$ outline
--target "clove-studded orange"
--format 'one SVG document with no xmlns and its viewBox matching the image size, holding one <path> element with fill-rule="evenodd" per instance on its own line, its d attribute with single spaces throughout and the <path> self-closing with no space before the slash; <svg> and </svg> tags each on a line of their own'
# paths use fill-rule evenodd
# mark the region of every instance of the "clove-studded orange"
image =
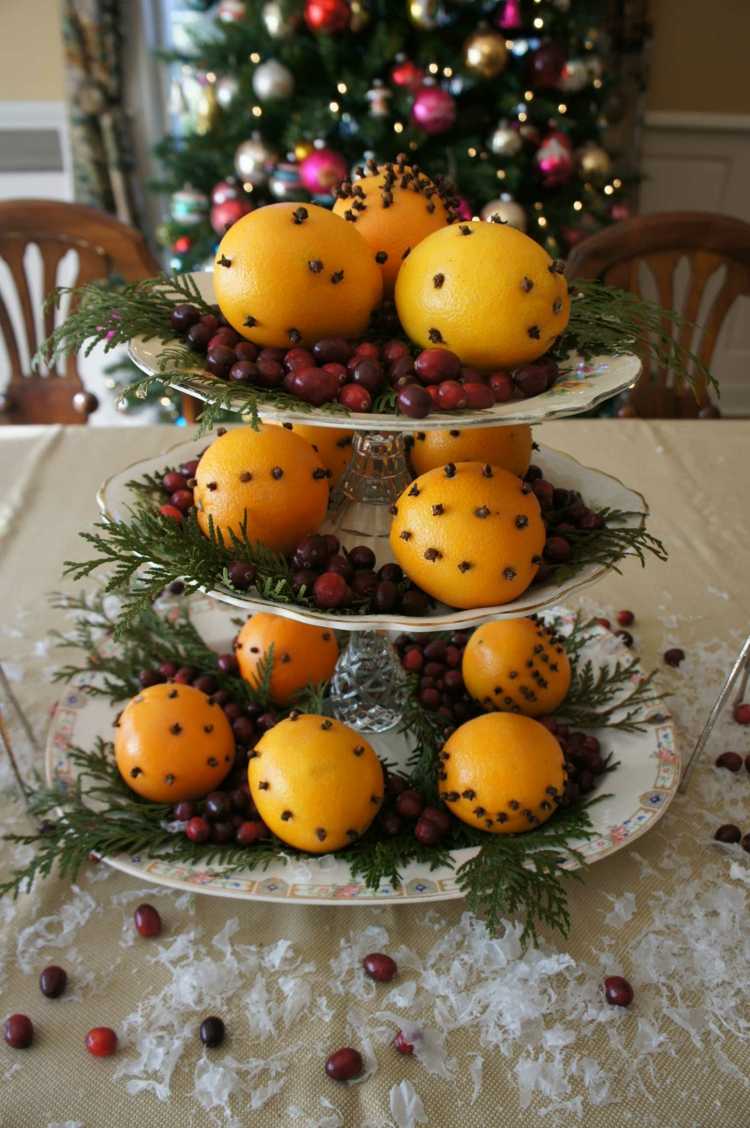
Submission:
<svg viewBox="0 0 750 1128">
<path fill-rule="evenodd" d="M 311 204 L 279 203 L 259 208 L 234 223 L 222 240 L 216 254 L 213 283 L 220 310 L 237 332 L 261 346 L 274 347 L 307 346 L 324 337 L 359 337 L 365 331 L 371 313 L 382 297 L 382 277 L 368 245 L 354 226 L 325 209 Z"/>
<path fill-rule="evenodd" d="M 203 533 L 209 536 L 211 520 L 215 530 L 222 532 L 226 544 L 231 546 L 230 531 L 241 539 L 244 521 L 249 542 L 258 542 L 276 551 L 288 552 L 306 535 L 316 531 L 325 517 L 328 502 L 330 473 L 308 442 L 282 427 L 261 424 L 257 431 L 248 426 L 232 429 L 215 439 L 201 457 L 196 473 L 195 502 L 198 522 Z"/>
<path fill-rule="evenodd" d="M 234 760 L 235 744 L 230 725 L 222 709 L 200 690 L 185 684 L 158 684 L 141 690 L 127 705 L 118 719 L 115 735 L 115 753 L 117 765 L 124 782 L 136 793 L 149 800 L 166 803 L 198 798 L 217 788 L 231 769 Z"/>
<path fill-rule="evenodd" d="M 353 431 L 345 429 L 329 427 L 319 427 L 305 424 L 295 423 L 282 425 L 306 440 L 313 448 L 331 474 L 330 483 L 331 487 L 335 486 L 351 460 Z"/>
<path fill-rule="evenodd" d="M 440 754 L 438 773 L 438 795 L 460 820 L 479 829 L 498 834 L 526 831 L 544 823 L 552 814 L 562 796 L 566 777 L 562 750 L 556 738 L 539 722 L 525 716 L 506 713 L 491 713 L 477 717 L 463 724 L 451 734 Z"/>
<path fill-rule="evenodd" d="M 328 680 L 332 676 L 339 652 L 334 630 L 324 626 L 304 624 L 282 616 L 261 612 L 252 615 L 242 627 L 236 640 L 235 653 L 242 677 L 252 685 L 258 686 L 259 676 L 272 653 L 271 674 L 269 684 L 270 698 L 278 704 L 288 704 L 301 689 Z"/>
<path fill-rule="evenodd" d="M 561 263 L 552 260 L 545 250 L 523 233 L 511 227 L 490 222 L 471 221 L 458 223 L 429 235 L 412 251 L 399 272 L 394 298 L 401 323 L 412 340 L 425 348 L 438 343 L 457 354 L 464 364 L 482 369 L 507 368 L 533 361 L 548 351 L 568 324 L 570 301 Z"/>
<path fill-rule="evenodd" d="M 570 663 L 561 641 L 541 622 L 531 618 L 487 622 L 475 630 L 464 651 L 462 670 L 467 690 L 485 709 L 518 712 L 534 717 L 550 714 L 558 708 L 567 695 L 571 680 Z"/>
<path fill-rule="evenodd" d="M 527 589 L 538 569 L 545 540 L 545 531 L 536 497 L 525 483 L 505 469 L 477 462 L 447 463 L 418 477 L 398 498 L 390 532 L 392 555 L 410 579 L 435 598 L 455 608 L 471 608 L 508 603 Z"/>
<path fill-rule="evenodd" d="M 321 715 L 293 713 L 264 734 L 253 750 L 248 769 L 249 786 L 253 800 L 264 822 L 282 841 L 301 850 L 319 854 L 340 849 L 357 840 L 369 827 L 382 804 L 384 792 L 383 770 L 373 748 L 362 735 L 341 722 Z"/>
<path fill-rule="evenodd" d="M 385 295 L 392 294 L 400 267 L 417 244 L 428 235 L 453 221 L 446 192 L 420 171 L 407 164 L 404 157 L 395 161 L 381 166 L 368 165 L 366 174 L 351 182 L 345 181 L 339 188 L 333 210 L 354 225 L 370 246 L 375 261 L 382 271 Z"/>
<path fill-rule="evenodd" d="M 526 425 L 486 428 L 470 428 L 416 432 L 410 454 L 411 465 L 417 475 L 449 462 L 478 461 L 500 467 L 518 476 L 525 474 L 530 462 L 532 446 L 531 428 Z"/>
</svg>

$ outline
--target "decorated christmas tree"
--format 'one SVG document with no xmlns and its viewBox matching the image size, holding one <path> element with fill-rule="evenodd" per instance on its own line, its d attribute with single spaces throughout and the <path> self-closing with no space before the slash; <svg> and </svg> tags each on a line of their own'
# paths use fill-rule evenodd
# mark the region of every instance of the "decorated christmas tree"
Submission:
<svg viewBox="0 0 750 1128">
<path fill-rule="evenodd" d="M 210 261 L 218 241 L 231 224 L 253 207 L 280 199 L 332 204 L 338 184 L 367 162 L 390 160 L 402 152 L 433 176 L 445 176 L 455 185 L 457 212 L 462 218 L 500 216 L 539 240 L 553 256 L 563 256 L 574 242 L 608 222 L 628 216 L 629 154 L 615 151 L 608 138 L 626 110 L 619 80 L 631 30 L 620 6 L 605 0 L 513 0 L 484 3 L 437 0 L 225 0 L 195 22 L 187 49 L 172 55 L 172 108 L 179 127 L 159 145 L 170 217 L 160 232 L 172 270 L 197 269 Z"/>
</svg>

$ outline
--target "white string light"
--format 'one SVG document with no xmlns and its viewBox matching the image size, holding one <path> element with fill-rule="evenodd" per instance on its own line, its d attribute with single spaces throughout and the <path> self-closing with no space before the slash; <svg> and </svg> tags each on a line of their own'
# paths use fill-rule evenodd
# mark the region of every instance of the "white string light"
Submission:
<svg viewBox="0 0 750 1128">
<path fill-rule="evenodd" d="M 263 111 L 261 106 L 256 105 L 252 107 L 251 112 L 254 117 L 258 118 L 262 115 Z"/>
<path fill-rule="evenodd" d="M 558 112 L 564 115 L 567 111 L 568 106 L 564 103 L 560 103 L 558 106 Z"/>
<path fill-rule="evenodd" d="M 393 124 L 393 131 L 399 134 L 403 132 L 404 128 L 404 124 L 398 121 Z"/>
<path fill-rule="evenodd" d="M 257 52 L 252 52 L 249 57 L 251 63 L 258 64 L 261 60 L 261 55 Z"/>
<path fill-rule="evenodd" d="M 340 107 L 339 103 L 335 101 L 331 101 L 329 104 L 329 108 L 332 113 L 336 113 L 339 111 Z"/>
<path fill-rule="evenodd" d="M 337 84 L 337 92 L 342 95 L 348 93 L 348 87 L 346 83 L 342 82 Z"/>
</svg>

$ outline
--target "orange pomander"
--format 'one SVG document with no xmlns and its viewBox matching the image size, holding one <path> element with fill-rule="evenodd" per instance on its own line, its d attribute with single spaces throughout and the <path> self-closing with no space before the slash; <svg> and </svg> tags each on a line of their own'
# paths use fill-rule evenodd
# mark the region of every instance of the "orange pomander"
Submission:
<svg viewBox="0 0 750 1128">
<path fill-rule="evenodd" d="M 351 460 L 353 431 L 344 429 L 328 427 L 320 427 L 297 423 L 291 424 L 285 422 L 284 427 L 303 438 L 311 445 L 331 474 L 330 481 L 331 487 L 335 486 Z"/>
<path fill-rule="evenodd" d="M 354 225 L 370 246 L 375 260 L 382 272 L 385 295 L 392 294 L 400 267 L 416 245 L 428 235 L 451 222 L 452 217 L 436 185 L 426 176 L 403 163 L 382 165 L 377 171 L 359 178 L 352 185 L 348 182 L 341 186 L 333 210 Z"/>
<path fill-rule="evenodd" d="M 264 822 L 282 841 L 301 850 L 320 854 L 340 849 L 352 843 L 368 829 L 383 802 L 384 782 L 382 767 L 370 744 L 358 733 L 339 721 L 313 714 L 293 714 L 265 733 L 255 747 L 248 768 L 249 785 L 253 800 Z"/>
<path fill-rule="evenodd" d="M 571 668 L 565 649 L 551 631 L 541 623 L 531 618 L 490 622 L 477 628 L 469 640 L 463 655 L 463 676 L 468 691 L 485 709 L 516 712 L 535 717 L 553 713 L 565 699 L 571 683 Z"/>
<path fill-rule="evenodd" d="M 235 649 L 241 675 L 250 685 L 257 686 L 259 682 L 258 666 L 266 660 L 273 646 L 273 659 L 269 690 L 272 701 L 283 706 L 289 704 L 300 690 L 327 680 L 332 676 L 339 652 L 334 632 L 329 628 L 304 624 L 288 618 L 268 613 L 256 613 L 249 618 L 238 634 Z"/>
<path fill-rule="evenodd" d="M 500 467 L 522 478 L 529 466 L 532 448 L 531 428 L 525 425 L 488 428 L 472 428 L 424 431 L 416 432 L 410 454 L 411 465 L 417 475 L 450 462 L 477 461 Z"/>
<path fill-rule="evenodd" d="M 563 794 L 566 777 L 563 753 L 557 740 L 542 724 L 526 716 L 504 713 L 491 713 L 469 720 L 453 732 L 440 754 L 439 796 L 460 820 L 478 829 L 498 834 L 526 831 L 543 823 L 551 816 Z"/>
<path fill-rule="evenodd" d="M 567 326 L 570 306 L 567 284 L 556 263 L 540 245 L 515 228 L 490 222 L 461 222 L 436 232 L 424 239 L 406 260 L 398 275 L 395 298 L 400 321 L 411 340 L 425 348 L 438 343 L 457 354 L 465 365 L 483 369 L 504 369 L 533 361 L 547 352 Z"/>
<path fill-rule="evenodd" d="M 118 768 L 126 785 L 144 798 L 161 803 L 170 803 L 202 797 L 219 786 L 230 770 L 234 760 L 235 744 L 230 725 L 222 709 L 199 690 L 188 685 L 160 684 L 141 690 L 125 707 L 117 723 L 115 739 L 115 755 Z"/>
<path fill-rule="evenodd" d="M 258 430 L 248 427 L 232 429 L 213 441 L 200 460 L 196 474 L 195 501 L 199 526 L 205 535 L 209 536 L 209 518 L 213 521 L 214 528 L 222 533 L 227 544 L 231 544 L 230 530 L 241 539 L 243 521 L 247 520 L 247 539 L 281 552 L 290 552 L 304 536 L 317 530 L 325 517 L 329 495 L 329 472 L 307 441 L 281 427 L 261 424 Z"/>
<path fill-rule="evenodd" d="M 391 527 L 390 544 L 394 558 L 410 579 L 433 597 L 455 608 L 473 608 L 510 602 L 527 589 L 538 569 L 545 540 L 545 531 L 536 497 L 515 475 L 488 464 L 461 462 L 433 469 L 417 478 L 398 498 Z"/>
<path fill-rule="evenodd" d="M 235 222 L 225 235 L 216 254 L 213 283 L 220 310 L 235 330 L 258 345 L 278 347 L 307 346 L 324 337 L 357 337 L 365 332 L 372 312 L 382 300 L 382 278 L 369 247 L 356 228 L 324 208 L 310 204 L 278 203 L 257 209 Z"/>
</svg>

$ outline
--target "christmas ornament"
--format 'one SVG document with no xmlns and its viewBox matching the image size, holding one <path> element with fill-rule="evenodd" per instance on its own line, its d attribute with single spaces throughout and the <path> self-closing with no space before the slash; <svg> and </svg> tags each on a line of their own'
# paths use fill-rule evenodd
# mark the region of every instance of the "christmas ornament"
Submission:
<svg viewBox="0 0 750 1128">
<path fill-rule="evenodd" d="M 523 142 L 519 132 L 511 127 L 508 121 L 501 120 L 489 139 L 489 147 L 492 153 L 498 156 L 512 157 L 518 153 L 522 147 Z"/>
<path fill-rule="evenodd" d="M 347 163 L 342 155 L 330 148 L 320 148 L 315 150 L 301 162 L 299 168 L 301 181 L 305 188 L 313 195 L 322 194 L 328 196 L 341 180 L 346 179 L 348 170 Z"/>
<path fill-rule="evenodd" d="M 220 181 L 214 186 L 211 192 L 211 201 L 212 205 L 220 205 L 229 200 L 236 199 L 241 197 L 241 189 L 236 179 L 232 178 Z"/>
<path fill-rule="evenodd" d="M 283 6 L 276 0 L 270 0 L 262 6 L 261 19 L 269 35 L 275 39 L 285 39 L 293 35 L 299 23 L 299 16 L 295 14 L 291 15 L 285 13 Z"/>
<path fill-rule="evenodd" d="M 470 203 L 466 197 L 461 196 L 456 198 L 456 203 L 454 209 L 458 219 L 465 220 L 471 220 L 473 216 L 473 210 Z"/>
<path fill-rule="evenodd" d="M 226 75 L 218 78 L 215 84 L 215 95 L 219 106 L 223 109 L 228 109 L 238 92 L 239 86 L 238 80 L 234 76 Z"/>
<path fill-rule="evenodd" d="M 508 195 L 504 194 L 501 198 L 490 201 L 481 210 L 481 219 L 487 221 L 492 221 L 495 216 L 520 231 L 526 231 L 527 223 L 526 213 L 523 208 Z"/>
<path fill-rule="evenodd" d="M 577 151 L 578 162 L 581 172 L 586 176 L 606 177 L 611 170 L 611 161 L 607 152 L 600 146 L 592 142 L 589 142 Z"/>
<path fill-rule="evenodd" d="M 614 222 L 620 222 L 629 219 L 632 215 L 632 211 L 629 205 L 625 203 L 614 203 L 610 210 L 610 214 Z"/>
<path fill-rule="evenodd" d="M 590 72 L 586 61 L 579 58 L 574 58 L 566 61 L 562 69 L 559 81 L 559 88 L 566 93 L 574 93 L 583 89 L 590 82 Z"/>
<path fill-rule="evenodd" d="M 567 135 L 558 131 L 553 131 L 544 138 L 534 158 L 534 163 L 542 175 L 544 186 L 549 187 L 554 187 L 565 183 L 570 177 L 573 171 L 573 157 L 571 144 Z"/>
<path fill-rule="evenodd" d="M 439 6 L 439 0 L 407 0 L 408 11 L 411 21 L 415 26 L 425 30 L 435 29 L 440 21 Z"/>
<path fill-rule="evenodd" d="M 299 166 L 295 161 L 285 161 L 277 164 L 270 175 L 268 184 L 269 190 L 274 199 L 281 201 L 297 201 L 307 199 L 307 194 L 301 182 Z"/>
<path fill-rule="evenodd" d="M 219 107 L 214 82 L 206 82 L 202 90 L 198 104 L 195 123 L 195 132 L 202 136 L 210 133 L 216 123 Z"/>
<path fill-rule="evenodd" d="M 208 196 L 189 185 L 172 195 L 170 203 L 170 213 L 175 222 L 188 226 L 201 223 L 208 213 L 209 203 Z"/>
<path fill-rule="evenodd" d="M 587 237 L 588 233 L 584 229 L 565 226 L 561 228 L 561 234 L 569 247 L 572 247 Z"/>
<path fill-rule="evenodd" d="M 347 0 L 306 0 L 304 12 L 304 20 L 311 31 L 326 34 L 334 34 L 344 31 L 349 27 L 351 18 L 351 9 Z"/>
<path fill-rule="evenodd" d="M 223 236 L 226 232 L 235 222 L 252 209 L 252 205 L 244 198 L 232 198 L 215 205 L 211 208 L 210 217 L 211 226 L 218 236 Z"/>
<path fill-rule="evenodd" d="M 540 89 L 548 89 L 557 87 L 566 61 L 565 53 L 561 46 L 551 41 L 545 41 L 530 55 L 529 60 L 530 84 Z"/>
<path fill-rule="evenodd" d="M 463 50 L 463 60 L 465 68 L 473 74 L 484 79 L 490 79 L 495 77 L 503 71 L 507 63 L 508 52 L 504 36 L 498 32 L 492 30 L 486 26 L 478 28 L 466 41 Z"/>
<path fill-rule="evenodd" d="M 375 79 L 372 88 L 366 92 L 366 98 L 369 104 L 369 112 L 371 117 L 387 117 L 389 114 L 389 103 L 392 97 L 392 92 L 383 84 L 382 80 Z"/>
<path fill-rule="evenodd" d="M 221 0 L 216 11 L 216 17 L 223 22 L 237 22 L 243 19 L 246 13 L 246 5 L 243 0 Z"/>
<path fill-rule="evenodd" d="M 520 8 L 520 0 L 505 0 L 495 22 L 497 26 L 506 31 L 518 30 L 522 25 L 522 20 Z"/>
<path fill-rule="evenodd" d="M 349 28 L 355 34 L 359 32 L 369 23 L 371 16 L 366 0 L 351 0 L 350 6 L 351 14 Z"/>
<path fill-rule="evenodd" d="M 417 92 L 412 106 L 411 115 L 415 123 L 427 133 L 432 135 L 444 132 L 452 127 L 455 121 L 456 109 L 454 98 L 448 91 L 436 86 L 423 86 Z"/>
<path fill-rule="evenodd" d="M 241 181 L 248 182 L 254 186 L 262 185 L 267 182 L 269 168 L 277 159 L 276 153 L 265 144 L 260 135 L 257 131 L 250 139 L 240 144 L 235 153 L 235 168 Z"/>
<path fill-rule="evenodd" d="M 294 157 L 297 162 L 300 162 L 306 158 L 313 150 L 313 142 L 302 140 L 294 144 Z"/>
<path fill-rule="evenodd" d="M 190 237 L 186 235 L 182 235 L 177 238 L 174 243 L 172 249 L 179 254 L 186 254 L 190 249 L 192 245 L 192 241 Z"/>
<path fill-rule="evenodd" d="M 405 58 L 398 59 L 391 71 L 391 80 L 394 85 L 413 90 L 419 89 L 424 79 L 424 71 L 412 61 Z"/>
<path fill-rule="evenodd" d="M 541 133 L 537 126 L 529 122 L 527 122 L 520 125 L 518 132 L 524 141 L 534 146 L 538 146 L 541 140 Z"/>
<path fill-rule="evenodd" d="M 266 101 L 281 100 L 290 97 L 294 89 L 294 79 L 291 71 L 277 60 L 271 59 L 256 67 L 252 81 L 253 90 L 261 102 Z"/>
</svg>

